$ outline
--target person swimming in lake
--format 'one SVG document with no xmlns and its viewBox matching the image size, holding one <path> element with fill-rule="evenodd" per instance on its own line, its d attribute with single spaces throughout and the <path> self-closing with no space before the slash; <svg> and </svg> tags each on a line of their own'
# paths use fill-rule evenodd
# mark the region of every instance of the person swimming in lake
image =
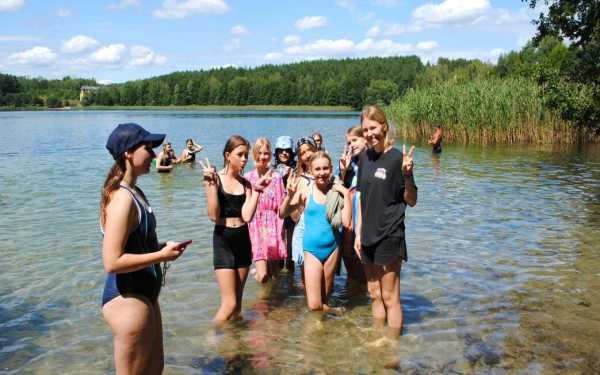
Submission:
<svg viewBox="0 0 600 375">
<path fill-rule="evenodd" d="M 284 188 L 282 176 L 277 172 L 269 168 L 271 157 L 271 143 L 265 138 L 258 138 L 252 149 L 252 153 L 256 169 L 245 174 L 245 178 L 252 184 L 256 184 L 264 176 L 270 174 L 270 184 L 264 188 L 259 200 L 252 220 L 248 225 L 252 247 L 252 258 L 256 268 L 255 279 L 260 283 L 265 283 L 279 272 L 281 262 L 287 258 L 283 220 L 277 213 L 286 193 Z"/>
<path fill-rule="evenodd" d="M 319 151 L 312 154 L 308 162 L 311 174 L 314 178 L 314 182 L 308 186 L 301 187 L 302 177 L 295 175 L 290 176 L 288 183 L 288 195 L 284 200 L 280 210 L 285 215 L 298 207 L 302 207 L 304 224 L 302 243 L 304 255 L 304 281 L 308 308 L 312 311 L 322 311 L 326 312 L 330 309 L 328 301 L 332 291 L 335 272 L 338 264 L 339 255 L 339 230 L 328 217 L 327 208 L 331 194 L 340 194 L 344 202 L 341 209 L 341 225 L 349 227 L 351 219 L 351 204 L 349 191 L 339 183 L 333 183 L 332 176 L 332 160 L 326 152 Z"/>
<path fill-rule="evenodd" d="M 145 195 L 137 185 L 138 178 L 149 172 L 152 160 L 156 157 L 153 149 L 163 142 L 165 134 L 151 134 L 136 123 L 119 124 L 109 137 L 106 146 L 115 161 L 108 174 L 102 189 L 100 208 L 100 222 L 103 233 L 102 254 L 104 268 L 107 274 L 102 299 L 102 314 L 113 334 L 115 368 L 118 374 L 161 374 L 164 366 L 163 334 L 161 312 L 158 299 L 164 276 L 160 266 L 161 262 L 173 261 L 181 256 L 189 242 L 169 242 L 162 244 L 157 241 L 155 215 Z"/>
<path fill-rule="evenodd" d="M 201 145 L 196 144 L 192 138 L 188 138 L 186 141 L 186 148 L 183 149 L 180 158 L 180 162 L 183 163 L 194 163 L 196 158 L 196 154 L 204 149 Z"/>
<path fill-rule="evenodd" d="M 213 234 L 213 264 L 221 295 L 221 304 L 214 318 L 214 322 L 219 324 L 239 317 L 241 312 L 241 305 L 244 288 L 252 260 L 252 245 L 247 224 L 253 219 L 260 195 L 271 182 L 271 176 L 268 172 L 252 184 L 241 175 L 248 159 L 250 145 L 246 139 L 238 135 L 233 135 L 227 141 L 223 150 L 224 168 L 218 173 L 206 158 L 206 163 L 200 162 L 203 169 L 203 184 L 205 189 L 208 218 L 215 223 Z"/>
<path fill-rule="evenodd" d="M 414 207 L 417 202 L 417 189 L 413 176 L 413 161 L 414 145 L 407 153 L 404 146 L 402 152 L 393 147 L 393 140 L 390 134 L 389 125 L 384 112 L 378 106 L 366 106 L 361 113 L 361 125 L 368 148 L 360 153 L 358 161 L 358 182 L 357 189 L 359 196 L 358 215 L 355 232 L 355 251 L 363 263 L 367 281 L 368 291 L 370 295 L 373 318 L 376 326 L 383 326 L 387 320 L 390 336 L 395 337 L 401 334 L 403 323 L 403 317 L 400 299 L 400 273 L 403 261 L 407 260 L 404 223 L 406 206 Z"/>
<path fill-rule="evenodd" d="M 441 147 L 443 133 L 441 125 L 437 124 L 438 125 L 434 125 L 434 132 L 428 142 L 432 147 L 432 152 L 435 154 L 440 154 L 442 151 L 442 145 Z"/>
<path fill-rule="evenodd" d="M 156 159 L 156 167 L 157 171 L 162 172 L 170 172 L 175 164 L 179 163 L 179 159 L 176 156 L 176 154 L 172 147 L 171 143 L 165 143 L 162 150 Z"/>
</svg>

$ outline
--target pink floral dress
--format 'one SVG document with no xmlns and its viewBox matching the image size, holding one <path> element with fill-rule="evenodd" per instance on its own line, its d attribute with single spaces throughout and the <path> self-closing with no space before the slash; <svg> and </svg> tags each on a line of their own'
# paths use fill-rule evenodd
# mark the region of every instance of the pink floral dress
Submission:
<svg viewBox="0 0 600 375">
<path fill-rule="evenodd" d="M 252 247 L 253 261 L 262 260 L 282 260 L 287 258 L 287 252 L 284 240 L 283 219 L 279 218 L 278 213 L 279 208 L 285 196 L 285 193 L 282 176 L 273 170 L 271 184 L 261 193 L 253 219 L 248 225 Z M 253 170 L 245 174 L 245 178 L 252 184 L 255 184 L 259 178 L 257 171 Z"/>
</svg>

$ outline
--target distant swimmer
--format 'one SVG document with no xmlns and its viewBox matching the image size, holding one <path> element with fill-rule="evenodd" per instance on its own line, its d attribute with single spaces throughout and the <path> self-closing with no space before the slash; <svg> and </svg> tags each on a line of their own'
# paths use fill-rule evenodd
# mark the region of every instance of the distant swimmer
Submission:
<svg viewBox="0 0 600 375">
<path fill-rule="evenodd" d="M 115 368 L 117 374 L 161 374 L 164 367 L 163 336 L 161 312 L 158 299 L 164 280 L 164 273 L 160 266 L 161 262 L 173 261 L 180 257 L 191 241 L 160 243 L 157 239 L 155 214 L 142 190 L 136 185 L 139 177 L 148 173 L 155 155 L 153 148 L 158 147 L 165 138 L 165 134 L 152 134 L 135 123 L 119 124 L 110 135 L 106 146 L 115 161 L 107 176 L 102 190 L 100 206 L 100 223 L 103 234 L 102 247 L 102 259 L 106 275 L 104 290 L 102 298 L 102 314 L 113 334 Z"/>
<path fill-rule="evenodd" d="M 441 125 L 437 124 L 435 125 L 434 126 L 434 132 L 430 139 L 428 140 L 428 144 L 432 145 L 432 152 L 438 154 L 442 152 L 441 141 L 442 143 L 442 137 L 443 133 Z"/>
<path fill-rule="evenodd" d="M 183 149 L 179 160 L 180 160 L 181 163 L 191 163 L 195 162 L 196 157 L 196 153 L 197 153 L 203 150 L 202 146 L 197 144 L 192 138 L 190 138 L 186 140 L 186 148 Z"/>
<path fill-rule="evenodd" d="M 159 154 L 156 160 L 156 167 L 157 171 L 162 173 L 172 171 L 173 165 L 179 162 L 179 159 L 177 159 L 176 154 L 172 147 L 171 143 L 166 143 L 163 145 L 163 149 Z"/>
</svg>

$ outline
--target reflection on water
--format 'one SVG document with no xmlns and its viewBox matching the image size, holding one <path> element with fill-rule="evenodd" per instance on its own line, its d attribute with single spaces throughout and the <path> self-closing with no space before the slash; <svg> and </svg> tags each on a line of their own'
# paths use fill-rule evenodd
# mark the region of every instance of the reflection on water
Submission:
<svg viewBox="0 0 600 375">
<path fill-rule="evenodd" d="M 179 166 L 170 174 L 151 173 L 138 181 L 156 211 L 160 239 L 195 240 L 185 255 L 172 265 L 161 298 L 165 332 L 166 374 L 218 373 L 272 374 L 371 373 L 388 369 L 406 373 L 598 373 L 600 368 L 597 338 L 600 334 L 600 151 L 599 147 L 559 148 L 528 146 L 445 146 L 442 154 L 433 156 L 428 145 L 417 148 L 415 176 L 419 189 L 419 205 L 407 212 L 407 241 L 410 261 L 402 269 L 402 301 L 405 318 L 405 334 L 396 342 L 381 340 L 383 332 L 372 327 L 368 297 L 364 286 L 347 282 L 344 272 L 336 279 L 332 305 L 346 308 L 343 316 L 308 313 L 298 275 L 283 274 L 263 288 L 249 279 L 244 299 L 243 320 L 217 330 L 210 323 L 220 300 L 212 269 L 212 226 L 206 217 L 199 167 Z M 136 121 L 155 132 L 166 132 L 178 153 L 190 136 L 206 147 L 200 156 L 219 166 L 223 144 L 229 135 L 238 132 L 252 141 L 263 134 L 272 139 L 286 133 L 296 138 L 320 130 L 331 155 L 341 154 L 344 130 L 357 122 L 356 114 L 324 115 L 247 113 L 222 116 L 218 113 L 109 111 L 68 113 L 0 113 L 0 146 L 1 154 L 0 230 L 2 282 L 0 286 L 0 372 L 15 373 L 29 372 L 104 373 L 112 371 L 112 337 L 99 312 L 103 279 L 98 222 L 99 189 L 111 162 L 103 144 L 116 122 Z"/>
</svg>

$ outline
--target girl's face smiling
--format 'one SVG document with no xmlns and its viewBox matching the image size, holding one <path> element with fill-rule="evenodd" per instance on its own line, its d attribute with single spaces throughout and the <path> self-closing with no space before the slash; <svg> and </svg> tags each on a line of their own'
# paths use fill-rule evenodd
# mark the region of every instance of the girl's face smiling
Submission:
<svg viewBox="0 0 600 375">
<path fill-rule="evenodd" d="M 383 131 L 383 125 L 376 121 L 365 118 L 362 123 L 363 134 L 367 144 L 371 147 L 381 151 L 385 146 L 385 135 Z"/>
<path fill-rule="evenodd" d="M 290 149 L 278 149 L 277 153 L 279 162 L 287 165 L 290 161 L 291 151 Z"/>
<path fill-rule="evenodd" d="M 268 147 L 264 145 L 262 146 L 261 146 L 259 150 L 255 156 L 255 164 L 257 167 L 261 167 L 263 168 L 268 166 L 271 159 L 271 153 Z"/>
<path fill-rule="evenodd" d="M 313 154 L 314 152 L 310 146 L 305 144 L 300 147 L 299 153 L 301 162 L 305 165 L 306 165 Z"/>
<path fill-rule="evenodd" d="M 331 164 L 329 160 L 325 157 L 319 157 L 311 162 L 311 173 L 314 178 L 316 183 L 322 186 L 329 184 L 331 175 Z"/>
<path fill-rule="evenodd" d="M 346 143 L 349 150 L 352 156 L 357 156 L 360 152 L 366 148 L 366 141 L 364 137 L 362 137 L 354 135 L 346 135 Z"/>
</svg>

